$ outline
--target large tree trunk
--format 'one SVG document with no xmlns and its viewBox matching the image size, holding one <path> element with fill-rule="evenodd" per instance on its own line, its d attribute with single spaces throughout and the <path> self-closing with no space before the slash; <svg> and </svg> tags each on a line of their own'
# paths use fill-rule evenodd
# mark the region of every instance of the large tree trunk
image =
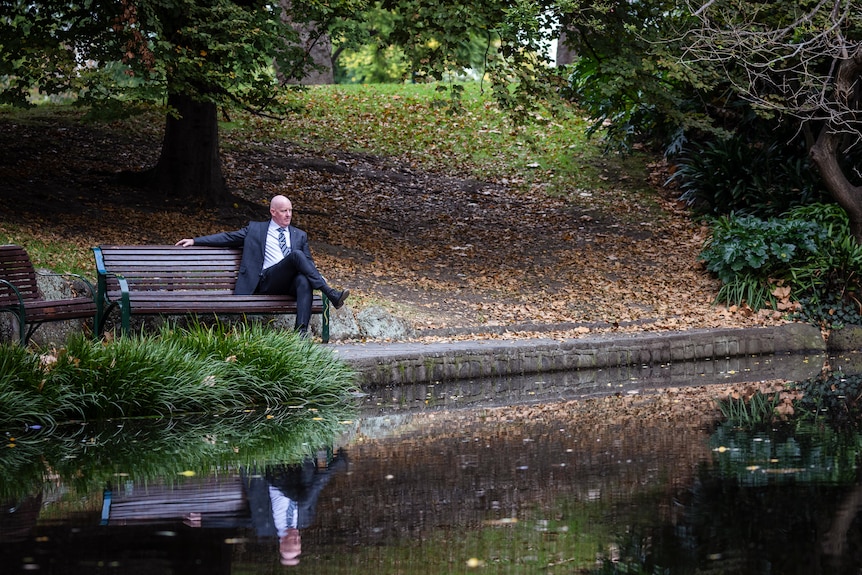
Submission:
<svg viewBox="0 0 862 575">
<path fill-rule="evenodd" d="M 810 155 L 817 166 L 827 189 L 848 214 L 852 236 L 862 245 L 862 187 L 853 185 L 842 170 L 838 159 L 839 147 L 845 136 L 828 120 L 823 126 L 814 144 L 810 150 Z M 835 76 L 835 87 L 836 99 L 845 111 L 856 111 L 860 102 L 858 85 L 862 75 L 862 47 L 852 57 L 840 59 Z"/>
<path fill-rule="evenodd" d="M 576 30 L 563 28 L 561 29 L 557 44 L 555 59 L 556 66 L 560 67 L 568 65 L 573 63 L 577 54 L 576 50 L 569 42 L 569 37 L 577 36 L 578 32 Z"/>
<path fill-rule="evenodd" d="M 850 223 L 851 233 L 862 246 L 862 187 L 853 185 L 841 169 L 838 159 L 838 147 L 842 136 L 830 130 L 828 126 L 824 126 L 810 152 L 812 159 L 817 166 L 826 187 L 835 200 L 847 212 Z"/>
<path fill-rule="evenodd" d="M 277 77 L 282 84 L 296 84 L 311 85 L 334 84 L 333 58 L 331 40 L 328 34 L 321 30 L 317 22 L 309 22 L 297 23 L 292 20 L 293 8 L 291 0 L 279 0 L 282 11 L 281 16 L 282 21 L 290 25 L 298 36 L 297 47 L 301 49 L 304 55 L 303 65 L 297 70 L 280 70 L 276 64 Z"/>
<path fill-rule="evenodd" d="M 177 113 L 168 114 L 160 158 L 149 175 L 151 185 L 159 191 L 172 197 L 189 199 L 217 205 L 226 199 L 226 187 L 221 168 L 218 133 L 217 112 L 215 104 L 198 102 L 185 95 L 171 94 L 168 98 L 169 107 Z"/>
</svg>

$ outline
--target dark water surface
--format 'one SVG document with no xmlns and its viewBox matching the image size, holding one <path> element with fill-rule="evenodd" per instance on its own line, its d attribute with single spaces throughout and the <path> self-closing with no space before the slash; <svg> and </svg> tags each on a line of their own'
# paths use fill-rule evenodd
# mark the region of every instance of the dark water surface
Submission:
<svg viewBox="0 0 862 575">
<path fill-rule="evenodd" d="M 327 414 L 250 414 L 226 421 L 116 422 L 105 427 L 75 426 L 8 434 L 0 463 L 0 492 L 7 501 L 0 517 L 0 573 L 235 574 L 288 573 L 555 573 L 784 574 L 859 573 L 862 569 L 862 484 L 859 480 L 860 436 L 814 429 L 741 431 L 728 426 L 658 417 L 643 419 L 575 409 L 569 399 L 606 393 L 637 394 L 671 381 L 675 385 L 754 381 L 820 369 L 811 359 L 759 358 L 750 362 L 652 368 L 616 373 L 586 373 L 369 391 L 358 417 L 340 421 L 337 434 L 324 446 L 317 425 Z M 273 506 L 297 524 L 280 545 L 278 531 L 291 525 L 273 518 Z M 301 466 L 298 454 L 314 452 Z"/>
</svg>

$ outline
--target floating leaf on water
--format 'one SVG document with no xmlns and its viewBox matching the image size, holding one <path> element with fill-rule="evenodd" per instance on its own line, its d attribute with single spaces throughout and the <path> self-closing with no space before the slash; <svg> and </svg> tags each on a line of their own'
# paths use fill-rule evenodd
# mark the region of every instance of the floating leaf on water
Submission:
<svg viewBox="0 0 862 575">
<path fill-rule="evenodd" d="M 242 544 L 248 541 L 248 539 L 247 538 L 243 538 L 239 537 L 241 538 L 226 538 L 224 541 L 225 544 L 231 545 Z"/>
<path fill-rule="evenodd" d="M 515 517 L 507 517 L 503 518 L 494 520 L 489 520 L 484 523 L 487 525 L 511 525 L 517 523 L 518 519 Z"/>
</svg>

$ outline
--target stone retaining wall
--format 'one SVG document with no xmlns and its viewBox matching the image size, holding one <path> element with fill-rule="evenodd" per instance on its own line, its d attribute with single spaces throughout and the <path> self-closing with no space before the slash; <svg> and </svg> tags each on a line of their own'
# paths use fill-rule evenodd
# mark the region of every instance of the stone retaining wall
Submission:
<svg viewBox="0 0 862 575">
<path fill-rule="evenodd" d="M 543 339 L 498 341 L 459 342 L 432 344 L 378 344 L 333 346 L 338 356 L 355 368 L 362 386 L 379 386 L 423 383 L 539 373 L 607 368 L 634 365 L 653 365 L 741 356 L 755 356 L 788 353 L 826 354 L 826 346 L 818 328 L 805 324 L 788 324 L 783 326 L 745 329 L 697 330 L 684 332 L 652 333 L 560 341 Z"/>
</svg>

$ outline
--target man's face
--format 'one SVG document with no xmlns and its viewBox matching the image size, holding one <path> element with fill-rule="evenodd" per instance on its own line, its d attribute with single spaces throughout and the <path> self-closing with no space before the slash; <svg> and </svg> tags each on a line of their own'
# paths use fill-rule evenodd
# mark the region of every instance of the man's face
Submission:
<svg viewBox="0 0 862 575">
<path fill-rule="evenodd" d="M 273 221 L 280 227 L 286 227 L 290 224 L 292 216 L 292 203 L 288 200 L 273 203 L 270 210 Z"/>
<path fill-rule="evenodd" d="M 282 565 L 297 565 L 299 562 L 299 557 L 301 553 L 301 539 L 299 530 L 295 528 L 289 528 L 284 536 L 280 539 L 279 550 Z"/>
</svg>

